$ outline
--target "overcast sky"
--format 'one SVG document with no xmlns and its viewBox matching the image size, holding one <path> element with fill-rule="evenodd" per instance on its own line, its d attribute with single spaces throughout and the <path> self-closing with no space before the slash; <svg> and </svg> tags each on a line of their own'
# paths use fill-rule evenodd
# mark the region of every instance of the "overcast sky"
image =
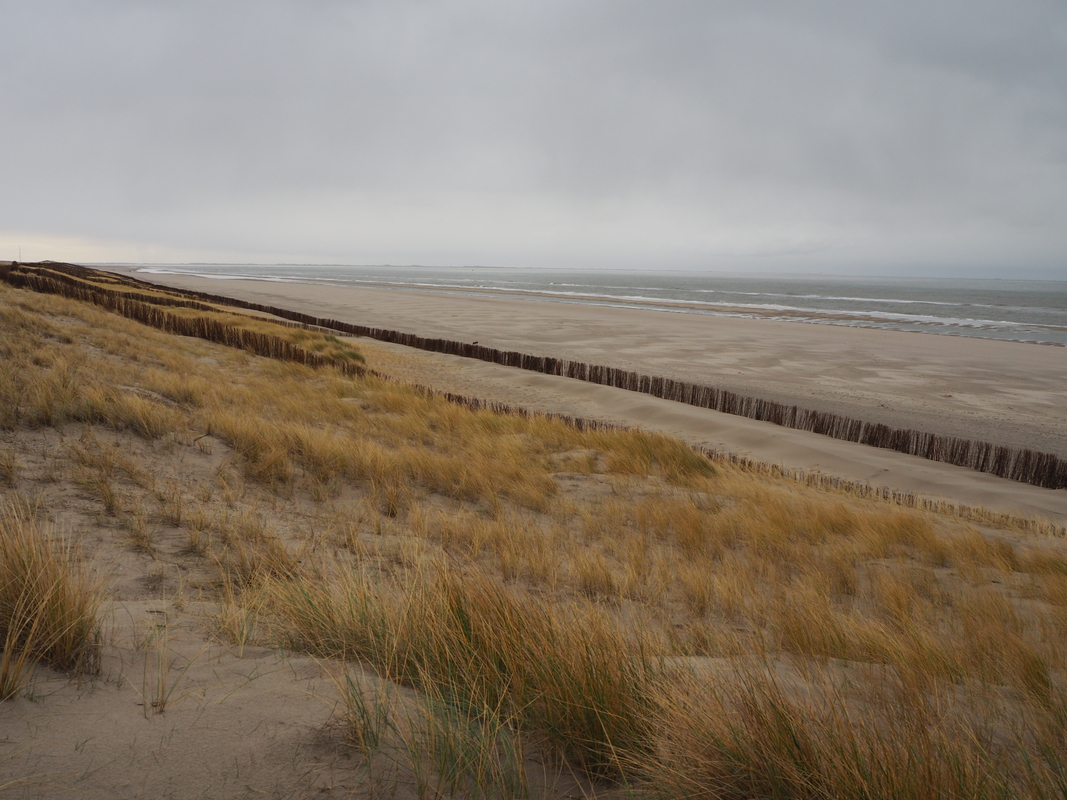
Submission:
<svg viewBox="0 0 1067 800">
<path fill-rule="evenodd" d="M 1067 278 L 1067 2 L 1060 0 L 897 0 L 893 2 L 715 2 L 711 0 L 496 0 L 65 2 L 0 0 L 3 40 L 0 56 L 0 258 L 80 260 L 274 262 L 656 268 Z"/>
</svg>

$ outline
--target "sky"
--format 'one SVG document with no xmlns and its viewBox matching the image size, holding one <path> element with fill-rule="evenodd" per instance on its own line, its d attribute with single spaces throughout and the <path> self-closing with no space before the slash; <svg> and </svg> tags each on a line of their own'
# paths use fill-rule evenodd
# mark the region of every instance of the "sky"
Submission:
<svg viewBox="0 0 1067 800">
<path fill-rule="evenodd" d="M 4 41 L 0 66 L 0 259 L 79 261 L 472 265 L 1049 278 L 1067 280 L 1067 3 L 1063 0 L 721 1 L 709 0 L 264 0 L 27 2 L 0 0 Z"/>
</svg>

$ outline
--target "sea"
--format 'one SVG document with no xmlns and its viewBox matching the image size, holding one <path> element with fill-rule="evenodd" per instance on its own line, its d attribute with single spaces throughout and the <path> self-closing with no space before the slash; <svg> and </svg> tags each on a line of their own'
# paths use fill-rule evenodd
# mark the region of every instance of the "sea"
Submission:
<svg viewBox="0 0 1067 800">
<path fill-rule="evenodd" d="M 819 324 L 873 328 L 1067 346 L 1067 281 L 951 278 L 903 278 L 719 273 L 715 272 L 454 267 L 249 264 L 133 264 L 147 281 L 155 274 L 193 275 L 220 281 L 253 280 L 338 286 L 375 286 L 422 292 L 460 292 L 477 295 L 520 295 L 533 300 L 654 310 L 670 313 L 759 318 Z"/>
</svg>

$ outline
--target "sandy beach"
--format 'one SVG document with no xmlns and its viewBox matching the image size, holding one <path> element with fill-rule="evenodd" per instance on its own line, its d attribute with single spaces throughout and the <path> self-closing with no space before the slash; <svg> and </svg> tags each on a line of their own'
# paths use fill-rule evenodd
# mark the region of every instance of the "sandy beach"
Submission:
<svg viewBox="0 0 1067 800">
<path fill-rule="evenodd" d="M 172 286 L 222 294 L 349 322 L 601 364 L 704 383 L 729 390 L 892 425 L 1067 455 L 1067 348 L 880 330 L 584 305 L 560 301 L 393 288 L 343 287 L 131 273 L 137 277 Z M 1059 517 L 1067 515 L 1067 492 L 1039 489 L 957 468 L 621 391 L 461 359 L 421 353 L 421 373 L 433 372 L 438 387 L 535 408 L 651 427 L 690 441 L 793 467 L 812 469 L 961 502 Z"/>
</svg>

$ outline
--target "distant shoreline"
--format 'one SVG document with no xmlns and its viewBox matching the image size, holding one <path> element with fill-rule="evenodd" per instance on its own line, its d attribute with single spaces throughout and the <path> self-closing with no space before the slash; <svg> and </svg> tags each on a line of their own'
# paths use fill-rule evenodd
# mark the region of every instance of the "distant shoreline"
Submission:
<svg viewBox="0 0 1067 800">
<path fill-rule="evenodd" d="M 989 290 L 990 281 L 964 281 L 957 285 L 934 279 L 923 281 L 823 277 L 799 278 L 764 276 L 710 276 L 648 272 L 576 272 L 571 275 L 551 271 L 472 269 L 375 268 L 298 268 L 273 265 L 191 265 L 112 265 L 102 267 L 146 275 L 171 275 L 220 282 L 255 280 L 283 284 L 302 284 L 348 288 L 362 287 L 479 296 L 518 297 L 578 305 L 642 309 L 678 313 L 798 322 L 1052 345 L 1067 346 L 1067 281 L 1057 291 L 1035 292 L 1031 281 L 1003 281 L 1012 290 Z"/>
<path fill-rule="evenodd" d="M 655 314 L 646 309 L 541 301 L 511 293 L 477 294 L 399 290 L 393 287 L 341 286 L 242 280 L 228 282 L 225 293 L 242 299 L 349 322 L 540 355 L 567 358 L 712 385 L 730 391 L 905 428 L 912 428 L 1067 456 L 1067 396 L 1062 375 L 1067 375 L 1067 349 L 1056 347 L 1027 347 L 1015 342 L 948 336 L 901 336 L 902 332 L 848 326 L 802 325 L 773 320 L 692 314 Z M 139 275 L 159 284 L 218 293 L 220 281 L 184 275 Z M 137 275 L 133 267 L 116 271 Z"/>
</svg>

